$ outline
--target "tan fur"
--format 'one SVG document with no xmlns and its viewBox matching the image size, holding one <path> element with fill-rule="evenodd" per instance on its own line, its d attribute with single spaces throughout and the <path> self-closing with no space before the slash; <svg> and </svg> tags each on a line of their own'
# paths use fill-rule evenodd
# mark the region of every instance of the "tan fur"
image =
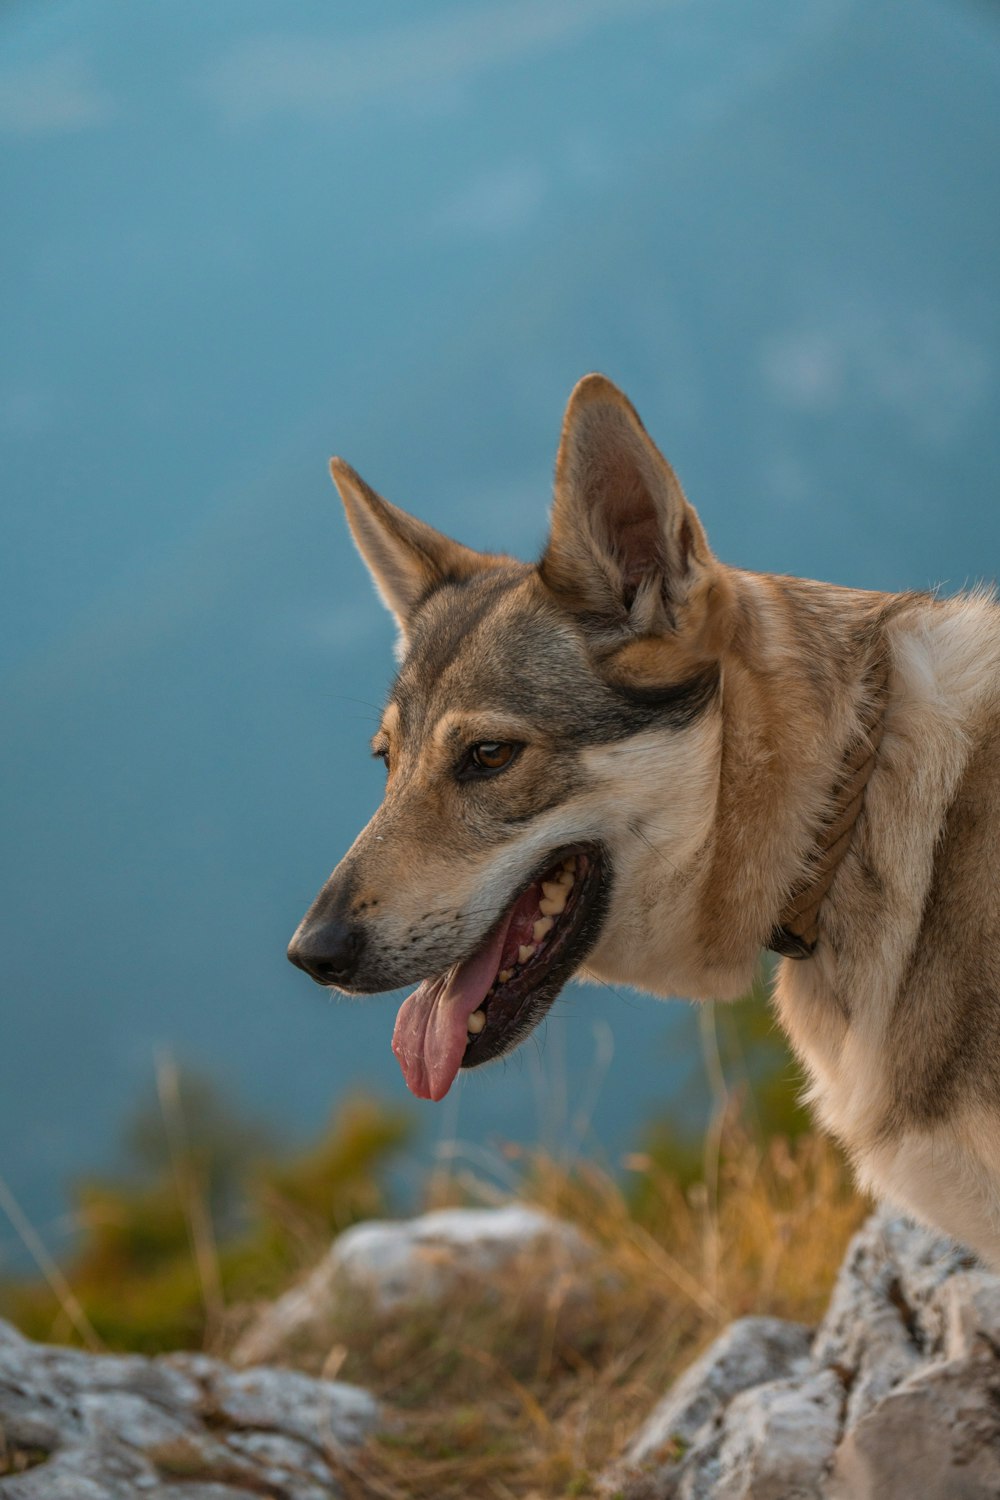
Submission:
<svg viewBox="0 0 1000 1500">
<path fill-rule="evenodd" d="M 615 876 L 608 915 L 584 973 L 666 995 L 733 998 L 746 990 L 785 901 L 804 872 L 845 751 L 863 721 L 871 662 L 887 655 L 891 668 L 882 742 L 853 840 L 821 910 L 819 946 L 811 960 L 781 962 L 774 991 L 778 1014 L 809 1074 L 811 1102 L 821 1122 L 846 1145 L 866 1186 L 945 1229 L 1000 1267 L 1000 647 L 1000 610 L 986 593 L 952 599 L 872 593 L 730 568 L 713 558 L 699 520 L 626 399 L 601 376 L 589 376 L 571 396 L 560 446 L 551 537 L 538 569 L 469 552 L 389 507 L 342 466 L 337 473 L 356 539 L 402 624 L 410 646 L 383 728 L 391 759 L 386 801 L 330 881 L 353 892 L 352 915 L 370 922 L 378 976 L 410 975 L 415 952 L 428 974 L 448 965 L 488 930 L 545 851 L 590 838 L 607 848 Z M 697 681 L 700 672 L 717 688 L 698 710 L 670 725 L 619 729 L 613 703 Z M 512 769 L 472 790 L 455 781 L 456 755 L 479 740 L 515 740 L 525 746 Z"/>
</svg>

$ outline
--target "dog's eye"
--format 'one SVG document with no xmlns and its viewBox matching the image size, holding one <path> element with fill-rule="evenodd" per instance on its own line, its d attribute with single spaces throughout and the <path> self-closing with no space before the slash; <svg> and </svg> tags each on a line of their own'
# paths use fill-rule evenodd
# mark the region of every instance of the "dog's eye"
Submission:
<svg viewBox="0 0 1000 1500">
<path fill-rule="evenodd" d="M 487 741 L 471 746 L 467 753 L 459 774 L 466 776 L 488 776 L 501 771 L 511 764 L 521 746 L 511 742 L 501 742 Z"/>
<path fill-rule="evenodd" d="M 478 769 L 497 770 L 508 764 L 514 753 L 514 746 L 508 742 L 484 742 L 472 748 L 471 759 Z"/>
</svg>

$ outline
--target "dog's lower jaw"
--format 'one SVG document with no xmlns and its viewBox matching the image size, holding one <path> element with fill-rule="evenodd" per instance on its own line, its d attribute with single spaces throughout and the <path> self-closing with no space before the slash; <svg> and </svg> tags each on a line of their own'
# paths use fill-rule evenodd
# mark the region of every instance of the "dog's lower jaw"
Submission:
<svg viewBox="0 0 1000 1500">
<path fill-rule="evenodd" d="M 563 875 L 573 890 L 555 901 L 553 916 L 545 915 L 538 957 L 531 948 L 521 952 L 526 967 L 508 977 L 497 975 L 499 988 L 487 995 L 476 1026 L 469 1028 L 469 1039 L 462 1067 L 468 1069 L 496 1059 L 514 1049 L 542 1020 L 564 986 L 600 936 L 612 890 L 613 874 L 606 851 L 599 845 L 589 842 L 561 852 L 565 870 L 573 869 L 576 873 Z M 543 884 L 542 890 L 559 898 L 549 885 Z M 537 981 L 533 980 L 535 966 L 540 964 Z"/>
<path fill-rule="evenodd" d="M 627 986 L 661 1000 L 677 998 L 701 1003 L 710 1001 L 731 1002 L 746 996 L 754 984 L 763 963 L 759 950 L 741 967 L 712 967 L 693 955 L 687 961 L 672 954 L 661 961 L 637 965 L 626 962 L 608 961 L 599 953 L 592 954 L 575 976 L 580 982 L 613 986 Z"/>
</svg>

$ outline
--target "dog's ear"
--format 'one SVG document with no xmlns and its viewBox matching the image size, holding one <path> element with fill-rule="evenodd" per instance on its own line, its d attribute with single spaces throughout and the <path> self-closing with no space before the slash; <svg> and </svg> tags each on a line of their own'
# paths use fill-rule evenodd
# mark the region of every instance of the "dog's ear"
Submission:
<svg viewBox="0 0 1000 1500">
<path fill-rule="evenodd" d="M 575 386 L 567 405 L 557 460 L 551 532 L 539 569 L 544 582 L 573 612 L 587 617 L 603 632 L 611 635 L 658 636 L 678 630 L 686 603 L 699 594 L 714 563 L 700 520 L 686 499 L 674 471 L 652 442 L 630 402 L 612 382 L 598 374 L 587 375 Z"/>
<path fill-rule="evenodd" d="M 443 582 L 462 580 L 495 565 L 498 560 L 464 547 L 381 498 L 346 462 L 336 457 L 330 460 L 331 473 L 344 505 L 352 536 L 370 571 L 379 594 L 397 620 L 405 640 L 409 618 L 418 604 Z"/>
</svg>

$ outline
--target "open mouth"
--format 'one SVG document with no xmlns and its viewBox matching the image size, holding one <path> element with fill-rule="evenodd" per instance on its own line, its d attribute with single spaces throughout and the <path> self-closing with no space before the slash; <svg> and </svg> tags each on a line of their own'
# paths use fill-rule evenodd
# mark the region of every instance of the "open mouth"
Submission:
<svg viewBox="0 0 1000 1500">
<path fill-rule="evenodd" d="M 579 845 L 548 856 L 544 866 L 516 898 L 474 953 L 441 975 L 423 982 L 399 1009 L 392 1044 L 409 1089 L 418 1097 L 439 1100 L 447 1093 L 460 1068 L 472 1068 L 510 1051 L 539 1023 L 560 990 L 595 944 L 606 909 L 609 884 L 606 859 L 599 847 Z"/>
</svg>

